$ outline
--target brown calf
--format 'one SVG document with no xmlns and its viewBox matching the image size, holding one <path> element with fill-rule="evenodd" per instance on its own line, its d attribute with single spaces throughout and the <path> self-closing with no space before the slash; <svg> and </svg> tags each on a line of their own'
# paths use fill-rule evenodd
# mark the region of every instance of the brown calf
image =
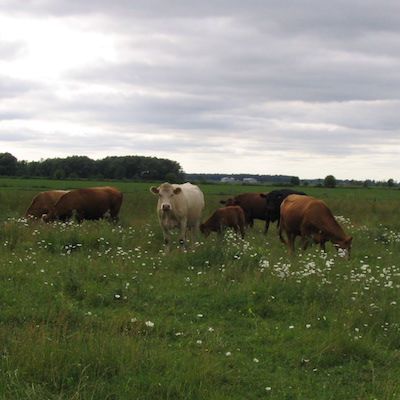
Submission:
<svg viewBox="0 0 400 400">
<path fill-rule="evenodd" d="M 200 229 L 203 234 L 207 237 L 211 232 L 219 232 L 221 235 L 226 228 L 233 228 L 236 233 L 240 232 L 242 238 L 244 238 L 245 215 L 242 208 L 238 206 L 228 206 L 221 208 L 217 209 L 206 222 L 200 225 Z"/>
</svg>

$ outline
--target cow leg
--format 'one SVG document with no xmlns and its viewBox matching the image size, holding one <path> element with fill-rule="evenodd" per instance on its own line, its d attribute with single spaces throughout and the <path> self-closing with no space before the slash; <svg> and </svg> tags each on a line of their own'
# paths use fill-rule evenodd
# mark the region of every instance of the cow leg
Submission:
<svg viewBox="0 0 400 400">
<path fill-rule="evenodd" d="M 164 249 L 165 253 L 169 253 L 170 249 L 170 234 L 169 230 L 163 227 L 162 228 L 163 232 L 164 244 Z"/>
<path fill-rule="evenodd" d="M 181 249 L 186 250 L 187 248 L 186 240 L 187 228 L 187 220 L 188 219 L 184 218 L 180 221 L 180 230 L 179 241 L 181 248 Z"/>
<path fill-rule="evenodd" d="M 302 224 L 300 229 L 300 233 L 302 244 L 303 251 L 304 250 L 306 250 L 311 243 L 312 245 L 312 241 L 314 237 L 313 234 L 313 227 L 306 224 Z"/>
<path fill-rule="evenodd" d="M 75 219 L 78 224 L 79 222 L 79 224 L 84 220 L 84 216 L 85 217 L 83 212 L 79 210 L 75 209 L 74 211 L 73 209 L 73 219 Z"/>
<path fill-rule="evenodd" d="M 114 221 L 112 222 L 117 223 L 119 222 L 119 212 L 121 204 L 120 203 L 118 204 L 112 204 L 109 210 L 110 216 L 110 221 Z"/>
<path fill-rule="evenodd" d="M 302 245 L 302 249 L 305 250 L 307 249 L 310 243 L 309 238 L 305 236 L 303 236 L 301 237 Z"/>
<path fill-rule="evenodd" d="M 241 238 L 244 239 L 245 233 L 244 227 L 243 225 L 239 223 L 240 224 L 238 224 L 236 229 L 240 231 Z"/>
<path fill-rule="evenodd" d="M 293 255 L 295 251 L 294 243 L 295 243 L 296 234 L 287 232 L 288 240 L 289 255 Z"/>
<path fill-rule="evenodd" d="M 192 237 L 193 242 L 195 242 L 199 241 L 200 233 L 200 220 L 197 220 L 193 228 Z"/>
<path fill-rule="evenodd" d="M 265 221 L 264 235 L 265 234 L 267 234 L 269 229 L 270 220 L 267 218 Z"/>
<path fill-rule="evenodd" d="M 288 244 L 283 235 L 283 231 L 284 231 L 280 226 L 279 231 L 279 238 L 282 243 L 286 245 Z M 287 237 L 287 234 L 286 235 Z"/>
</svg>

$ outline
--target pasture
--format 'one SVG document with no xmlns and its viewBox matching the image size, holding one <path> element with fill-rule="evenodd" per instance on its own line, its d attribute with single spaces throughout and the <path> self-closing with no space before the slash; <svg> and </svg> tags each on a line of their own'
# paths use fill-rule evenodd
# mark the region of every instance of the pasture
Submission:
<svg viewBox="0 0 400 400">
<path fill-rule="evenodd" d="M 149 191 L 150 183 L 110 182 L 125 193 L 119 222 L 116 226 L 105 221 L 61 224 L 28 223 L 20 218 L 37 192 L 53 188 L 64 189 L 109 184 L 100 182 L 0 179 L 0 398 L 5 399 L 281 399 L 400 399 L 400 191 L 392 189 L 346 189 L 300 188 L 309 194 L 325 200 L 346 231 L 354 237 L 351 260 L 344 260 L 328 245 L 326 254 L 313 247 L 291 258 L 278 238 L 274 224 L 266 237 L 262 234 L 263 224 L 260 220 L 243 241 L 229 232 L 221 240 L 214 234 L 193 244 L 187 254 L 175 249 L 166 257 L 162 251 L 162 236 L 155 213 L 156 199 Z M 264 186 L 200 185 L 206 200 L 205 220 L 219 205 L 219 200 L 240 192 L 273 190 Z"/>
</svg>

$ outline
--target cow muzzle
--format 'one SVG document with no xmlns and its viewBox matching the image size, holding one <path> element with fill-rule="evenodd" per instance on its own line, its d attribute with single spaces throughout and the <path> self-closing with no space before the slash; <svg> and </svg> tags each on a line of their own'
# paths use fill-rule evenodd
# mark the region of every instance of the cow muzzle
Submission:
<svg viewBox="0 0 400 400">
<path fill-rule="evenodd" d="M 167 211 L 167 212 L 171 210 L 171 205 L 167 203 L 163 203 L 161 207 L 162 211 Z"/>
</svg>

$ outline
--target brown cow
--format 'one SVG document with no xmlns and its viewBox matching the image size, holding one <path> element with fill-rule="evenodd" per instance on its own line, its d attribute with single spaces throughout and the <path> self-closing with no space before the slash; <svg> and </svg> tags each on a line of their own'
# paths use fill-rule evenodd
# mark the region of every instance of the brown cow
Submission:
<svg viewBox="0 0 400 400">
<path fill-rule="evenodd" d="M 25 213 L 25 218 L 37 218 L 37 219 L 41 218 L 43 214 L 47 214 L 59 199 L 63 195 L 69 191 L 63 190 L 54 190 L 48 191 L 38 193 L 32 200 L 32 201 Z"/>
<path fill-rule="evenodd" d="M 280 219 L 279 236 L 282 242 L 288 245 L 289 251 L 292 255 L 294 252 L 294 244 L 296 236 L 302 236 L 303 249 L 306 249 L 311 240 L 320 244 L 321 249 L 325 251 L 325 243 L 330 240 L 337 248 L 341 248 L 347 251 L 349 257 L 352 241 L 352 237 L 345 234 L 343 230 L 334 217 L 331 211 L 323 201 L 309 196 L 299 195 L 294 194 L 288 196 L 282 203 L 280 211 Z M 283 232 L 285 232 L 288 240 L 287 243 L 283 237 Z"/>
<path fill-rule="evenodd" d="M 211 232 L 219 232 L 221 235 L 226 228 L 233 228 L 236 233 L 240 232 L 242 238 L 244 238 L 244 234 L 245 216 L 244 212 L 242 208 L 238 206 L 228 206 L 221 208 L 217 209 L 206 222 L 200 225 L 200 229 L 203 234 L 207 237 Z"/>
<path fill-rule="evenodd" d="M 43 215 L 43 220 L 47 222 L 55 220 L 65 220 L 71 218 L 75 212 L 76 217 L 79 223 L 84 219 L 91 220 L 95 220 L 105 217 L 108 213 L 113 220 L 117 220 L 123 197 L 122 193 L 118 189 L 111 187 L 95 187 L 93 188 L 86 188 L 72 190 L 62 196 L 53 207 L 48 214 Z"/>
<path fill-rule="evenodd" d="M 267 233 L 269 225 L 269 219 L 267 216 L 267 212 L 265 199 L 261 197 L 261 193 L 243 193 L 226 200 L 221 200 L 220 203 L 229 206 L 239 206 L 243 209 L 245 217 L 246 225 L 253 227 L 254 223 L 254 219 L 258 219 L 266 221 L 265 226 L 264 232 Z"/>
</svg>

